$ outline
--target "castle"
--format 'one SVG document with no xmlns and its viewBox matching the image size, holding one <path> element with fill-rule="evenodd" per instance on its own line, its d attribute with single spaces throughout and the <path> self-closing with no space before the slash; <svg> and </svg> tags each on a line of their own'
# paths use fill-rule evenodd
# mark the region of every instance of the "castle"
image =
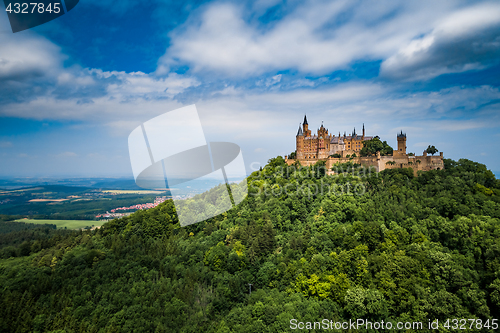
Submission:
<svg viewBox="0 0 500 333">
<path fill-rule="evenodd" d="M 299 127 L 296 137 L 296 149 L 295 156 L 290 156 L 294 158 L 285 157 L 286 161 L 290 165 L 298 161 L 304 166 L 312 165 L 321 160 L 326 161 L 326 166 L 329 170 L 335 163 L 351 161 L 366 166 L 374 166 L 378 172 L 389 168 L 406 168 L 411 167 L 415 174 L 420 170 L 424 171 L 444 168 L 443 157 L 442 151 L 439 156 L 428 156 L 425 150 L 421 156 L 415 156 L 406 152 L 406 135 L 401 131 L 397 136 L 397 149 L 393 151 L 392 156 L 382 156 L 378 151 L 376 156 L 367 156 L 363 157 L 359 156 L 359 152 L 364 146 L 364 142 L 371 140 L 375 137 L 365 135 L 365 126 L 363 126 L 361 135 L 357 134 L 354 127 L 352 134 L 348 135 L 344 132 L 343 137 L 339 132 L 338 136 L 332 135 L 323 125 L 317 130 L 317 134 L 312 134 L 308 127 L 307 116 L 304 116 L 304 121 Z"/>
<path fill-rule="evenodd" d="M 352 135 L 347 136 L 345 132 L 343 136 L 341 136 L 340 131 L 338 137 L 334 135 L 329 134 L 327 129 L 322 125 L 317 131 L 317 134 L 311 135 L 311 131 L 308 128 L 307 116 L 304 116 L 304 121 L 301 128 L 300 125 L 296 138 L 296 151 L 297 159 L 302 160 L 326 159 L 331 155 L 340 154 L 344 151 L 348 151 L 352 153 L 359 152 L 363 147 L 363 142 L 374 138 L 371 136 L 365 136 L 365 129 L 363 123 L 362 135 L 357 135 L 354 127 Z"/>
</svg>

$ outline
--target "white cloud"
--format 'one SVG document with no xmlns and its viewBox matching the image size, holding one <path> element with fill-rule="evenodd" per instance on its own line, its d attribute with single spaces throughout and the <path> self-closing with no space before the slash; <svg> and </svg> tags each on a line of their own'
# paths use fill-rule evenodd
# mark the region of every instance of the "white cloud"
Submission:
<svg viewBox="0 0 500 333">
<path fill-rule="evenodd" d="M 233 86 L 229 86 L 225 85 L 227 86 L 223 88 L 225 89 L 213 91 L 211 94 L 212 96 L 217 95 L 240 95 L 244 92 L 242 90 L 238 89 L 237 89 Z"/>
<path fill-rule="evenodd" d="M 312 80 L 306 79 L 298 79 L 291 82 L 290 85 L 291 88 L 304 87 L 314 87 L 316 84 L 316 82 Z M 320 83 L 325 80 L 319 79 L 318 78 L 317 82 Z M 336 79 L 335 81 L 337 81 Z"/>
<path fill-rule="evenodd" d="M 171 34 L 171 46 L 159 62 L 158 73 L 166 73 L 171 66 L 179 64 L 188 64 L 193 72 L 203 71 L 228 76 L 238 77 L 282 70 L 295 69 L 305 73 L 322 74 L 346 67 L 355 60 L 374 60 L 385 59 L 398 51 L 400 45 L 408 43 L 416 36 L 424 34 L 433 29 L 438 19 L 453 9 L 459 3 L 443 2 L 399 2 L 387 1 L 367 2 L 337 1 L 307 1 L 279 21 L 265 24 L 247 19 L 242 8 L 231 4 L 213 4 L 200 14 L 196 13 L 185 25 Z"/>
<path fill-rule="evenodd" d="M 282 74 L 278 74 L 264 80 L 257 81 L 255 85 L 260 86 L 264 85 L 265 87 L 269 87 L 275 85 L 280 82 L 281 82 Z"/>
<path fill-rule="evenodd" d="M 413 40 L 408 43 L 396 53 L 383 62 L 381 66 L 381 76 L 409 80 L 423 80 L 435 77 L 442 74 L 464 72 L 464 71 L 482 69 L 492 64 L 497 63 L 500 56 L 500 3 L 487 3 L 454 12 L 443 19 L 432 31 L 417 39 Z"/>
<path fill-rule="evenodd" d="M 92 124 L 108 125 L 113 131 L 123 132 L 131 130 L 145 121 L 153 117 L 163 113 L 184 106 L 180 103 L 173 100 L 169 100 L 136 98 L 129 100 L 122 98 L 112 98 L 108 96 L 93 98 L 93 103 L 78 103 L 79 98 L 67 99 L 60 99 L 53 97 L 42 97 L 23 103 L 14 103 L 6 105 L 1 109 L 0 113 L 5 116 L 40 120 L 79 121 Z"/>
<path fill-rule="evenodd" d="M 12 142 L 8 141 L 0 141 L 0 148 L 7 148 L 12 147 Z"/>
<path fill-rule="evenodd" d="M 266 81 L 266 86 L 268 87 L 275 84 L 279 83 L 281 80 L 282 75 L 280 74 L 278 75 L 276 75 Z"/>
<path fill-rule="evenodd" d="M 67 84 L 74 86 L 86 86 L 95 85 L 96 81 L 91 77 L 87 71 L 79 71 L 79 73 L 74 73 L 68 71 L 64 71 L 66 72 L 62 72 L 57 78 L 57 81 L 58 85 L 69 85 Z"/>
<path fill-rule="evenodd" d="M 260 85 L 271 90 L 266 92 L 248 90 L 228 82 L 221 90 L 190 96 L 178 99 L 188 89 L 200 86 L 202 81 L 194 76 L 163 72 L 162 76 L 140 72 L 131 73 L 74 67 L 65 69 L 62 65 L 63 55 L 58 47 L 42 38 L 29 35 L 45 60 L 40 62 L 54 69 L 54 82 L 50 89 L 31 96 L 26 102 L 1 105 L 0 115 L 41 120 L 76 120 L 84 122 L 106 124 L 115 131 L 131 129 L 146 120 L 170 110 L 192 103 L 209 106 L 211 118 L 221 120 L 216 124 L 226 124 L 239 129 L 242 136 L 251 123 L 254 128 L 264 128 L 258 123 L 266 117 L 281 123 L 285 113 L 315 112 L 321 115 L 347 118 L 353 111 L 368 117 L 421 114 L 448 112 L 451 107 L 442 100 L 451 102 L 450 95 L 458 101 L 453 106 L 471 110 L 498 97 L 498 90 L 490 87 L 426 93 L 396 95 L 389 87 L 367 82 L 349 83 L 338 83 L 334 87 L 310 89 L 326 78 L 313 80 L 278 74 L 262 80 Z M 444 13 L 452 12 L 449 4 L 437 3 L 430 12 L 422 2 L 418 5 L 392 2 L 353 4 L 349 1 L 328 2 L 314 1 L 305 6 L 300 6 L 290 14 L 266 29 L 253 22 L 245 21 L 238 6 L 226 4 L 209 5 L 202 15 L 198 25 L 192 23 L 196 16 L 184 27 L 173 34 L 172 45 L 160 62 L 158 72 L 167 69 L 175 57 L 188 62 L 192 54 L 193 70 L 211 69 L 238 74 L 257 73 L 270 68 L 298 68 L 304 71 L 323 72 L 339 66 L 344 66 L 357 57 L 378 57 L 397 53 L 401 41 L 410 41 L 417 32 L 432 31 L 420 39 L 409 43 L 410 47 L 405 52 L 410 55 L 430 47 L 434 42 L 434 30 L 455 34 L 454 18 L 471 17 L 466 26 L 460 34 L 476 27 L 488 27 L 495 22 L 495 15 L 490 15 L 480 24 L 477 19 L 486 7 L 477 7 L 474 15 L 459 11 L 442 19 Z M 17 55 L 3 56 L 13 62 Z M 291 91 L 279 91 L 280 87 L 295 89 Z M 239 115 L 240 119 L 234 119 L 230 113 Z M 251 116 L 257 116 L 257 122 L 250 120 Z M 26 43 L 21 39 L 21 51 Z M 230 115 L 223 119 L 218 115 Z M 35 53 L 29 49 L 26 54 Z"/>
<path fill-rule="evenodd" d="M 20 34 L 0 33 L 0 43 L 1 47 L 0 56 L 0 81 L 10 80 L 21 81 L 42 76 L 52 76 L 57 74 L 60 70 L 62 61 L 66 58 L 60 51 L 59 47 L 49 41 L 30 32 Z"/>
<path fill-rule="evenodd" d="M 29 80 L 21 84 L 15 84 L 9 83 L 9 79 L 16 79 L 37 71 L 28 66 L 25 73 L 13 67 L 9 70 L 10 77 L 2 79 L 2 74 L 8 75 L 6 70 L 2 73 L 2 59 L 6 59 L 4 53 L 0 53 L 0 84 L 4 83 L 6 88 L 2 91 L 6 100 L 12 96 L 22 97 L 21 101 L 16 100 L 9 103 L 4 103 L 0 109 L 0 116 L 45 120 L 75 120 L 91 123 L 109 124 L 114 129 L 122 128 L 123 123 L 128 128 L 152 117 L 182 105 L 172 98 L 191 87 L 197 87 L 200 83 L 196 78 L 172 73 L 164 77 L 138 72 L 131 73 L 83 68 L 76 66 L 69 68 L 63 68 L 62 63 L 63 55 L 59 53 L 51 54 L 50 62 L 53 70 L 43 74 L 48 76 L 39 80 Z M 35 46 L 41 43 L 46 46 L 47 42 L 42 39 L 33 37 Z M 49 60 L 45 62 L 34 59 L 32 63 L 46 64 Z M 44 70 L 51 69 L 44 66 L 39 67 Z M 48 49 L 58 50 L 54 45 Z M 14 61 L 15 56 L 13 52 L 9 57 L 13 57 Z M 10 49 L 17 49 L 14 44 Z M 37 53 L 32 50 L 26 53 Z M 10 60 L 3 63 L 8 64 Z"/>
<path fill-rule="evenodd" d="M 122 120 L 129 122 L 144 121 L 145 117 L 157 115 L 181 105 L 174 97 L 189 88 L 198 86 L 200 82 L 192 76 L 172 73 L 162 77 L 140 72 L 103 71 L 99 69 L 85 68 L 75 65 L 66 69 L 63 62 L 67 57 L 58 46 L 31 31 L 20 34 L 0 34 L 0 113 L 0 117 L 4 116 L 42 120 L 78 120 L 82 122 L 112 124 L 115 129 Z"/>
<path fill-rule="evenodd" d="M 114 72 L 103 72 L 99 70 L 93 70 L 93 72 L 104 78 L 108 78 L 113 76 L 120 80 L 120 83 L 115 84 L 111 84 L 106 88 L 109 95 L 117 97 L 149 96 L 152 97 L 172 97 L 190 87 L 197 87 L 200 83 L 196 78 L 184 76 L 175 73 L 171 73 L 166 77 L 162 78 L 140 72 L 135 72 L 129 73 L 112 71 Z"/>
<path fill-rule="evenodd" d="M 266 92 L 238 89 L 227 87 L 220 92 L 191 100 L 187 104 L 196 103 L 207 131 L 223 139 L 223 135 L 227 134 L 249 139 L 256 136 L 273 138 L 285 135 L 290 128 L 295 131 L 305 112 L 315 119 L 311 126 L 320 126 L 322 119 L 332 131 L 350 131 L 352 126 L 361 127 L 362 123 L 375 124 L 382 130 L 382 123 L 397 121 L 405 126 L 410 122 L 415 126 L 422 128 L 436 126 L 436 130 L 451 131 L 499 126 L 498 105 L 490 103 L 500 98 L 500 92 L 498 88 L 487 86 L 472 88 L 455 87 L 433 92 L 399 93 L 384 85 L 367 83 L 354 83 L 339 83 L 333 87 L 318 89 L 298 88 L 291 91 L 270 91 Z M 153 80 L 141 73 L 138 81 L 144 80 L 147 84 L 131 84 L 126 93 L 117 86 L 109 89 L 106 96 L 93 98 L 93 103 L 78 103 L 79 98 L 60 99 L 53 97 L 40 97 L 25 103 L 16 103 L 5 105 L 0 111 L 2 115 L 42 120 L 66 120 L 105 125 L 118 135 L 124 135 L 143 122 L 166 112 L 186 105 L 174 99 L 158 99 L 156 94 L 162 89 L 146 88 Z M 371 127 L 370 131 L 375 131 L 378 127 Z"/>
</svg>

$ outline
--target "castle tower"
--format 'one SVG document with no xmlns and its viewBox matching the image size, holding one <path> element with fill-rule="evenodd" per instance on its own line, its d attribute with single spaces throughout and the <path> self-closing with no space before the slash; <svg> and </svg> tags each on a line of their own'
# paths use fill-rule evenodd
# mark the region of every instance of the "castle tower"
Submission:
<svg viewBox="0 0 500 333">
<path fill-rule="evenodd" d="M 398 149 L 398 153 L 401 154 L 406 154 L 406 134 L 401 131 L 401 133 L 397 135 Z"/>
<path fill-rule="evenodd" d="M 326 158 L 328 157 L 328 153 L 330 149 L 330 143 L 331 139 L 327 129 L 324 126 L 322 121 L 321 127 L 318 130 L 317 135 L 318 139 L 318 143 L 317 147 L 318 151 L 318 158 Z"/>
<path fill-rule="evenodd" d="M 304 117 L 304 121 L 302 125 L 303 127 L 303 133 L 304 137 L 311 137 L 311 130 L 308 129 L 308 124 L 306 114 Z"/>
<path fill-rule="evenodd" d="M 310 135 L 310 131 L 308 129 L 308 124 L 306 115 L 304 116 L 303 127 L 303 133 L 305 137 L 309 137 Z"/>
<path fill-rule="evenodd" d="M 301 124 L 299 124 L 299 126 L 298 131 L 296 136 L 298 137 L 299 136 L 303 136 L 303 131 L 301 127 Z"/>
<path fill-rule="evenodd" d="M 296 158 L 299 159 L 303 158 L 304 154 L 303 152 L 304 150 L 304 137 L 302 128 L 301 124 L 299 124 L 298 133 L 297 131 L 296 140 Z"/>
</svg>

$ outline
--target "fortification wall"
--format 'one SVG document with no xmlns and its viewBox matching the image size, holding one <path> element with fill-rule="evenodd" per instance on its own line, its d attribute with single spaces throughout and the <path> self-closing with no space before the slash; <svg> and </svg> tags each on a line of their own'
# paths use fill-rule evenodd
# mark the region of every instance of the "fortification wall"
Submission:
<svg viewBox="0 0 500 333">
<path fill-rule="evenodd" d="M 343 163 L 350 162 L 360 164 L 367 167 L 374 167 L 378 172 L 388 169 L 412 168 L 416 176 L 418 171 L 424 171 L 444 169 L 443 155 L 442 153 L 438 156 L 426 156 L 426 153 L 422 156 L 411 156 L 400 154 L 395 155 L 397 156 L 378 156 L 362 157 L 348 158 L 344 157 L 338 158 L 329 157 L 326 159 L 298 159 L 302 166 L 310 166 L 315 164 L 319 161 L 326 161 L 326 167 L 329 171 L 336 163 Z M 287 165 L 292 165 L 297 160 L 293 159 L 286 159 Z"/>
</svg>

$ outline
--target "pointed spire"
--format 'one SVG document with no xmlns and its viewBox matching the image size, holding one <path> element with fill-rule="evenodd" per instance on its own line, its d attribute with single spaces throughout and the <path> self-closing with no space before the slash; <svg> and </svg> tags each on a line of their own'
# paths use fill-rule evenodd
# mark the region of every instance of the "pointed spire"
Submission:
<svg viewBox="0 0 500 333">
<path fill-rule="evenodd" d="M 300 123 L 299 125 L 299 130 L 298 128 L 297 136 L 303 136 L 303 133 L 302 128 Z"/>
<path fill-rule="evenodd" d="M 352 136 L 355 137 L 356 135 L 355 126 L 353 132 Z"/>
<path fill-rule="evenodd" d="M 303 124 L 306 125 L 308 125 L 307 118 L 305 114 Z"/>
</svg>

